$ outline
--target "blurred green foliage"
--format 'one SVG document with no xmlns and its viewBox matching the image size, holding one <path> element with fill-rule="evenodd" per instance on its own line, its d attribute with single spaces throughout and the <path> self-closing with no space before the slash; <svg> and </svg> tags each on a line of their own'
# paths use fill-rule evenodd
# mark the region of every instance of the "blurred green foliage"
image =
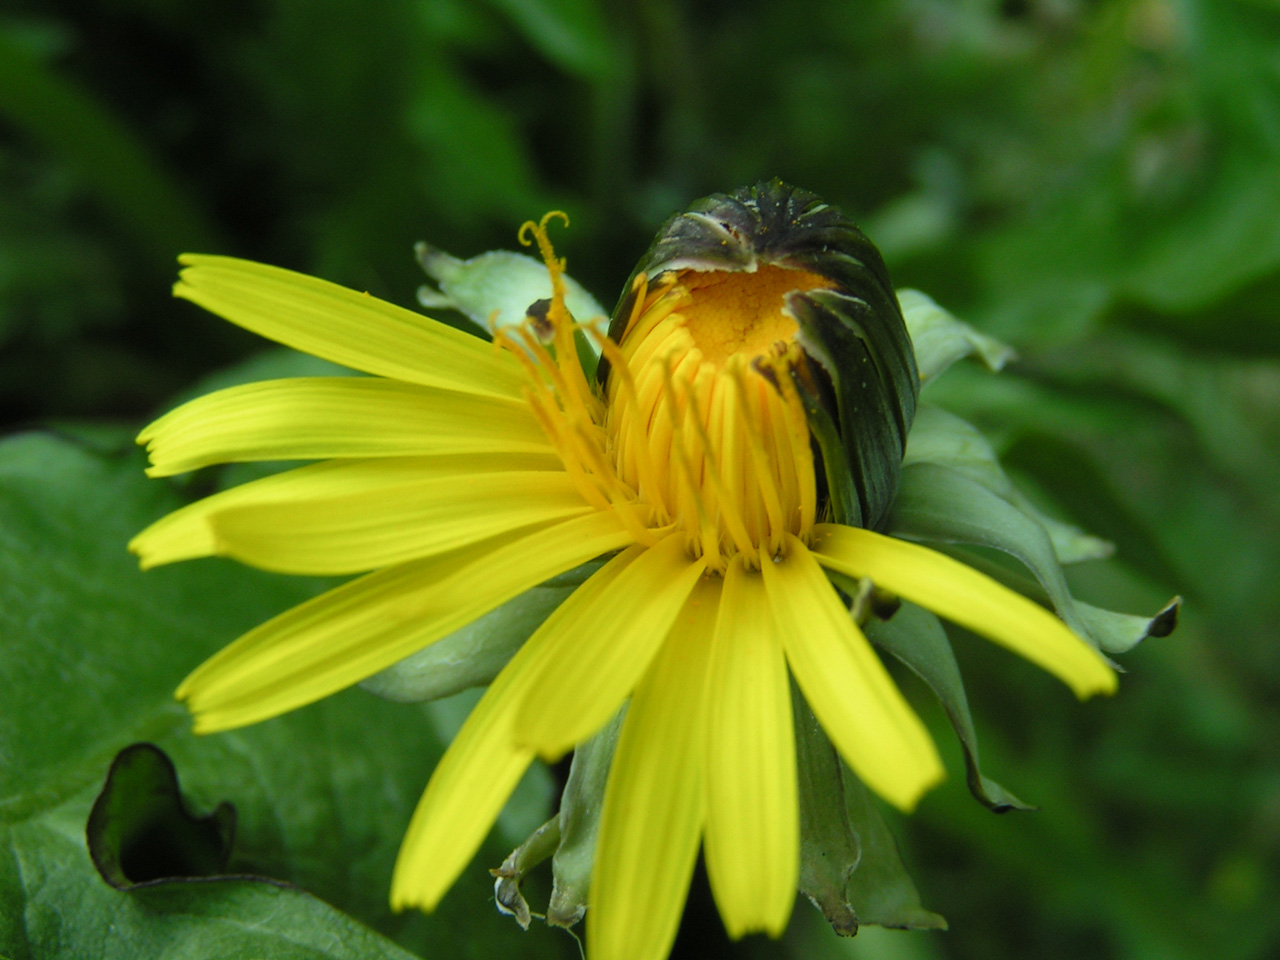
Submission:
<svg viewBox="0 0 1280 960">
<path fill-rule="evenodd" d="M 76 426 L 74 446 L 6 445 L 5 633 L 26 638 L 25 655 L 89 648 L 123 628 L 72 619 L 48 628 L 24 558 L 37 547 L 113 557 L 129 532 L 163 509 L 119 477 L 121 423 L 132 429 L 199 377 L 248 358 L 264 345 L 167 297 L 177 253 L 187 248 L 240 255 L 303 270 L 410 305 L 420 280 L 410 249 L 420 238 L 463 256 L 513 244 L 519 222 L 559 206 L 574 220 L 561 245 L 574 275 L 608 304 L 663 216 L 697 196 L 776 174 L 839 202 L 883 249 L 898 286 L 917 286 L 975 325 L 1015 344 L 1023 359 L 1002 376 L 956 369 L 931 398 L 984 427 L 1041 506 L 1117 542 L 1117 557 L 1072 570 L 1076 593 L 1101 605 L 1152 613 L 1175 592 L 1187 598 L 1183 628 L 1130 654 L 1119 697 L 1081 707 L 1033 670 L 976 642 L 960 649 L 990 773 L 1043 811 L 996 818 L 964 794 L 958 751 L 949 758 L 953 779 L 898 828 L 927 905 L 949 917 L 950 933 L 829 935 L 805 904 L 783 943 L 747 940 L 732 956 L 1264 958 L 1280 946 L 1280 382 L 1280 6 L 1271 0 L 795 0 L 785 5 L 757 0 L 222 0 L 5 0 L 0 9 L 0 397 L 9 430 Z M 270 821 L 271 783 L 218 782 L 210 753 L 229 764 L 233 748 L 175 733 L 181 715 L 155 705 L 166 720 L 111 723 L 75 758 L 45 764 L 37 747 L 2 752 L 16 785 L 0 812 L 28 840 L 42 829 L 66 841 L 114 751 L 138 736 L 167 737 L 207 804 L 229 798 Z M 504 951 L 481 868 L 429 924 L 392 920 L 373 895 L 391 852 L 381 847 L 346 879 L 322 825 L 371 815 L 351 801 L 303 820 L 315 835 L 269 843 L 268 867 L 424 954 Z M 42 672 L 4 658 L 0 690 L 34 683 L 30 697 L 4 698 L 4 743 L 56 745 L 29 735 L 43 699 L 74 697 L 127 660 L 101 654 Z M 724 948 L 704 891 L 696 893 L 678 950 L 691 957 Z M 91 596 L 147 597 L 122 560 L 81 570 Z M 96 880 L 85 861 L 61 859 L 53 891 L 79 900 Z M 234 633 L 198 604 L 186 629 L 210 650 Z M 38 957 L 40 946 L 0 919 L 0 953 Z M 398 778 L 391 820 L 407 810 L 430 765 Z M 192 648 L 146 690 L 158 696 L 201 658 Z M 154 610 L 127 628 L 154 645 L 166 628 Z M 33 867 L 12 838 L 0 880 Z M 282 593 L 243 575 L 250 608 Z M 542 936 L 519 949 L 572 955 L 572 945 Z M 355 740 L 337 748 L 334 770 L 373 748 Z M 92 524 L 119 501 L 130 524 Z M 292 719 L 266 735 L 287 755 Z M 74 524 L 58 512 L 82 501 L 96 507 Z M 945 720 L 913 692 L 945 745 Z M 30 921 L 39 899 L 2 901 Z M 40 493 L 35 462 L 63 478 Z M 374 845 L 398 843 L 398 821 Z"/>
</svg>

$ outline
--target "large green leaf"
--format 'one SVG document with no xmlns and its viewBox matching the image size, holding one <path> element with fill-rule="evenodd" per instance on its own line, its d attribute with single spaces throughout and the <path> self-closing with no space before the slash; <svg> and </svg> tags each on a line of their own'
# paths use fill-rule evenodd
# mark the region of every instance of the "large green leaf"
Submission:
<svg viewBox="0 0 1280 960">
<path fill-rule="evenodd" d="M 396 956 L 398 951 L 360 923 L 423 953 L 529 955 L 572 946 L 541 935 L 522 937 L 493 913 L 487 867 L 546 814 L 549 789 L 544 771 L 532 772 L 499 824 L 498 834 L 435 915 L 392 914 L 386 902 L 392 863 L 413 805 L 469 701 L 450 700 L 429 706 L 393 704 L 354 690 L 258 726 L 199 739 L 170 692 L 185 673 L 240 632 L 317 590 L 313 581 L 264 575 L 218 560 L 142 574 L 122 546 L 134 531 L 180 502 L 172 485 L 144 479 L 140 453 L 103 454 L 34 433 L 0 442 L 0 669 L 6 704 L 0 722 L 0 825 L 7 833 L 9 853 L 0 862 L 0 917 L 24 919 L 18 927 L 0 920 L 0 954 L 16 957 L 63 955 L 158 956 L 148 945 L 164 935 L 179 944 L 224 943 L 220 956 Z M 174 759 L 190 808 L 204 812 L 223 800 L 236 805 L 240 829 L 228 871 L 274 878 L 305 890 L 357 918 L 347 919 L 309 895 L 256 881 L 211 881 L 130 894 L 110 889 L 94 870 L 83 839 L 90 806 L 117 751 L 139 740 L 153 741 Z M 119 953 L 112 939 L 102 946 L 102 931 L 121 930 Z"/>
<path fill-rule="evenodd" d="M 414 955 L 299 888 L 252 879 L 234 878 L 163 884 L 126 893 L 110 887 L 93 872 L 83 846 L 83 816 L 91 795 L 84 794 L 32 818 L 0 827 L 0 951 L 9 960 L 42 960 L 53 956 L 115 960 L 135 960 L 141 956 L 199 960 L 210 957 L 243 958 L 270 957 L 274 960 L 410 960 Z"/>
<path fill-rule="evenodd" d="M 178 879 L 215 876 L 225 873 L 235 833 L 235 809 L 224 802 L 208 815 L 199 815 L 189 810 L 181 797 L 177 773 L 168 757 L 151 743 L 140 743 L 124 748 L 113 761 L 102 790 L 93 804 L 86 829 L 86 837 L 91 858 L 104 880 L 117 889 L 129 889 L 138 885 Z"/>
</svg>

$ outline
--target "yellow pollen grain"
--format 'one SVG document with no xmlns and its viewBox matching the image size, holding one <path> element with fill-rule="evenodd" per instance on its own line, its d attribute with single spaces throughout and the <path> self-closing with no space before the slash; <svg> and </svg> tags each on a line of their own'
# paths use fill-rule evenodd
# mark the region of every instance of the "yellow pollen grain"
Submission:
<svg viewBox="0 0 1280 960">
<path fill-rule="evenodd" d="M 686 271 L 680 275 L 680 282 L 691 295 L 690 301 L 678 308 L 685 321 L 685 327 L 706 360 L 720 367 L 734 353 L 745 353 L 752 356 L 763 354 L 777 341 L 790 341 L 798 331 L 795 321 L 783 312 L 785 295 L 792 291 L 804 291 L 830 285 L 830 280 L 812 273 L 769 265 L 759 267 L 754 273 L 721 271 L 709 272 Z"/>
</svg>

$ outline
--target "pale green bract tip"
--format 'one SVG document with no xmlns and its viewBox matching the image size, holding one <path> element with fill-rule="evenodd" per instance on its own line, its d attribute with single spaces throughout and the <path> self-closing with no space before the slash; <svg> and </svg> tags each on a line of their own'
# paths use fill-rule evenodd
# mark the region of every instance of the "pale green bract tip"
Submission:
<svg viewBox="0 0 1280 960">
<path fill-rule="evenodd" d="M 426 309 L 456 309 L 488 334 L 522 324 L 530 305 L 552 295 L 551 282 L 544 263 L 529 256 L 506 250 L 490 251 L 464 261 L 424 243 L 419 243 L 414 250 L 424 271 L 439 285 L 439 291 L 425 285 L 418 290 L 418 302 Z M 565 275 L 565 304 L 577 322 L 585 323 L 599 318 L 604 323 L 608 313 L 580 283 Z M 597 356 L 601 350 L 593 338 L 587 339 Z"/>
</svg>

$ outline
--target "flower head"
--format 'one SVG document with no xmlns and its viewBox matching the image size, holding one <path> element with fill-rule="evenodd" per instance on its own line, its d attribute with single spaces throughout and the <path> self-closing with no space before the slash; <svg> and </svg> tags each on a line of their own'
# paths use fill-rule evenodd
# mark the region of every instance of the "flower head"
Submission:
<svg viewBox="0 0 1280 960">
<path fill-rule="evenodd" d="M 907 811 L 944 773 L 928 733 L 896 688 L 830 577 L 862 580 L 980 633 L 1058 675 L 1081 697 L 1115 689 L 1115 674 L 1098 651 L 1054 614 L 952 558 L 885 532 L 916 407 L 920 371 L 880 255 L 845 217 L 813 195 L 775 182 L 707 199 L 669 221 L 627 286 L 607 332 L 566 308 L 564 265 L 550 249 L 547 218 L 521 232 L 543 252 L 551 295 L 532 304 L 524 324 L 498 326 L 492 345 L 376 299 L 282 270 L 218 257 L 188 257 L 176 293 L 261 334 L 372 375 L 275 381 L 223 390 L 175 410 L 143 431 L 157 476 L 231 460 L 316 459 L 320 462 L 210 496 L 155 523 L 130 544 L 146 566 L 215 553 L 283 572 L 364 575 L 254 629 L 196 670 L 178 689 L 204 732 L 241 726 L 299 706 L 369 677 L 540 583 L 597 557 L 608 559 L 543 622 L 496 677 L 437 768 L 410 825 L 391 884 L 394 904 L 432 909 L 466 866 L 529 763 L 573 750 L 626 707 L 604 794 L 591 883 L 587 946 L 594 957 L 663 957 L 671 945 L 700 845 L 728 932 L 781 932 L 791 911 L 801 861 L 793 697 L 801 695 L 851 769 L 879 796 Z"/>
</svg>

